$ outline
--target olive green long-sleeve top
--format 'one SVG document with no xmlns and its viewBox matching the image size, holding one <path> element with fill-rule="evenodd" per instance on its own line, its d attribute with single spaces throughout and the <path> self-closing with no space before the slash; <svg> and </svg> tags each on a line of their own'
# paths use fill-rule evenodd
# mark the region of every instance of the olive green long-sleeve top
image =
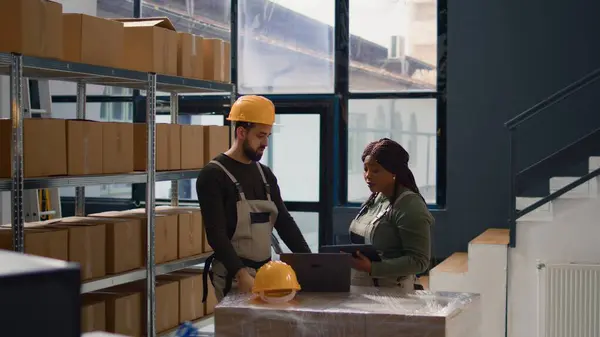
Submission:
<svg viewBox="0 0 600 337">
<path fill-rule="evenodd" d="M 390 210 L 374 226 L 370 224 L 373 219 L 390 205 L 390 201 L 383 195 L 379 194 L 362 215 L 355 219 L 351 229 L 361 236 L 369 236 L 368 240 L 377 250 L 381 252 L 382 262 L 372 262 L 371 276 L 375 278 L 394 278 L 403 277 L 425 272 L 429 266 L 431 253 L 431 227 L 434 223 L 434 219 L 423 199 L 417 194 L 411 193 L 395 200 Z M 396 195 L 401 195 L 407 189 L 400 189 Z"/>
</svg>

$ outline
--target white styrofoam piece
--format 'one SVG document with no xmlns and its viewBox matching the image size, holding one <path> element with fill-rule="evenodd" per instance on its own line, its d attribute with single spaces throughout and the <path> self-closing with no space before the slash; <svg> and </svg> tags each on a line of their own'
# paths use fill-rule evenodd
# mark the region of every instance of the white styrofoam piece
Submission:
<svg viewBox="0 0 600 337">
<path fill-rule="evenodd" d="M 559 197 L 560 198 L 573 198 L 575 199 L 582 198 L 594 197 L 597 196 L 597 192 L 592 190 L 596 187 L 591 185 L 591 181 L 587 181 Z M 570 184 L 579 179 L 581 177 L 554 177 L 550 179 L 550 193 L 553 193 Z"/>
<path fill-rule="evenodd" d="M 553 216 L 553 211 L 552 202 L 548 202 L 535 210 L 518 219 L 520 221 L 547 221 L 552 220 Z M 542 199 L 537 197 L 516 197 L 516 206 L 517 210 L 522 210 L 534 203 Z"/>
</svg>

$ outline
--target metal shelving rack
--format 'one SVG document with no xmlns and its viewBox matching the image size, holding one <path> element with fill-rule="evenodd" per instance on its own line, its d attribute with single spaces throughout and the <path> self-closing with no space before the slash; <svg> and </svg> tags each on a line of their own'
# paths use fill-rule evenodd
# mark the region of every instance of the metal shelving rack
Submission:
<svg viewBox="0 0 600 337">
<path fill-rule="evenodd" d="M 171 123 L 178 123 L 178 94 L 185 93 L 214 92 L 232 92 L 233 84 L 192 79 L 75 63 L 25 56 L 18 54 L 0 53 L 0 74 L 10 75 L 10 99 L 12 127 L 12 179 L 0 179 L 0 191 L 11 191 L 11 213 L 14 251 L 24 252 L 23 190 L 28 189 L 76 186 L 76 215 L 85 216 L 85 185 L 93 185 L 123 183 L 146 183 L 147 245 L 147 257 L 146 268 L 82 284 L 82 293 L 90 292 L 125 283 L 146 279 L 148 292 L 147 301 L 147 336 L 156 336 L 155 321 L 155 276 L 182 269 L 202 263 L 209 254 L 202 255 L 159 265 L 155 265 L 155 182 L 172 180 L 171 199 L 172 206 L 178 205 L 178 187 L 177 180 L 195 178 L 199 170 L 159 172 L 155 171 L 156 131 L 156 92 L 161 91 L 171 93 Z M 147 171 L 128 174 L 34 178 L 23 179 L 23 84 L 24 78 L 61 80 L 77 83 L 77 119 L 84 119 L 86 115 L 86 84 L 95 84 L 145 90 L 147 103 L 146 117 L 147 129 Z"/>
</svg>

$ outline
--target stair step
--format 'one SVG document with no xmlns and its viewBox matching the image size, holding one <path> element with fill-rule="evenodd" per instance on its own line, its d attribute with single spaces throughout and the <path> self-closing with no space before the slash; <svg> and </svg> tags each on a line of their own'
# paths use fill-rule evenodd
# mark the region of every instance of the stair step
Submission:
<svg viewBox="0 0 600 337">
<path fill-rule="evenodd" d="M 567 198 L 572 199 L 593 197 L 597 196 L 596 182 L 592 179 L 578 186 L 566 193 L 559 197 L 562 198 Z M 554 177 L 550 179 L 550 193 L 553 193 L 557 191 L 571 183 L 575 182 L 577 180 L 581 177 Z"/>
<path fill-rule="evenodd" d="M 518 219 L 518 221 L 551 221 L 553 218 L 553 211 L 552 202 L 548 202 L 533 211 Z M 522 210 L 538 201 L 542 199 L 538 197 L 516 197 L 516 210 Z"/>
<path fill-rule="evenodd" d="M 470 244 L 480 244 L 501 245 L 508 245 L 509 243 L 510 233 L 509 229 L 490 228 L 472 240 L 471 239 Z"/>
<path fill-rule="evenodd" d="M 589 172 L 591 172 L 599 168 L 600 168 L 600 156 L 593 156 L 589 158 Z"/>
<path fill-rule="evenodd" d="M 436 272 L 457 273 L 466 273 L 468 270 L 468 254 L 465 252 L 456 252 L 436 266 L 434 269 Z"/>
</svg>

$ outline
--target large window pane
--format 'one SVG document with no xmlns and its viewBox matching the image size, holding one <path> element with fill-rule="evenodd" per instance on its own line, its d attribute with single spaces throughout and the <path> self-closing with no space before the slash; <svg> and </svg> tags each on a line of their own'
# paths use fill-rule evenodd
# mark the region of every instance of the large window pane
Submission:
<svg viewBox="0 0 600 337">
<path fill-rule="evenodd" d="M 286 114 L 276 116 L 276 125 L 273 129 L 273 133 L 266 151 L 266 155 L 261 159 L 262 163 L 270 167 L 276 176 L 284 201 L 298 201 L 315 202 L 319 201 L 320 161 L 320 116 L 315 114 Z"/>
<path fill-rule="evenodd" d="M 393 139 L 402 145 L 410 154 L 409 166 L 415 177 L 418 187 L 428 203 L 436 203 L 436 177 L 437 163 L 436 132 L 437 128 L 436 99 L 431 99 L 366 99 L 362 100 L 349 100 L 348 148 L 348 202 L 364 202 L 371 193 L 364 182 L 361 155 L 366 145 L 370 142 L 385 137 Z"/>
<path fill-rule="evenodd" d="M 224 125 L 224 118 L 222 114 L 217 114 L 211 115 L 208 114 L 204 115 L 179 115 L 179 124 L 206 125 Z M 180 180 L 178 183 L 178 189 L 179 199 L 183 201 L 188 201 L 197 200 L 196 185 L 196 179 L 192 179 L 188 180 Z M 171 183 L 170 181 L 163 181 L 159 182 L 156 182 L 156 186 L 155 195 L 156 199 L 170 199 Z M 170 115 L 158 115 L 156 119 L 156 123 L 170 123 Z"/>
<path fill-rule="evenodd" d="M 350 74 L 350 90 L 354 92 L 365 91 L 381 91 L 434 90 L 436 82 L 437 48 L 437 0 L 407 0 L 403 1 L 393 0 L 350 0 Z"/>
<path fill-rule="evenodd" d="M 316 93 L 333 92 L 333 61 L 334 41 L 333 37 L 334 9 L 334 1 L 312 0 L 239 0 L 239 8 L 238 89 L 242 93 Z"/>
<path fill-rule="evenodd" d="M 218 38 L 226 41 L 230 41 L 230 12 L 231 0 L 142 0 L 142 16 L 147 17 L 168 17 L 179 32 L 188 32 L 197 35 L 210 38 Z M 119 2 L 118 0 L 102 0 Z"/>
<path fill-rule="evenodd" d="M 319 228 L 319 218 L 318 213 L 314 212 L 289 212 L 293 217 L 298 225 L 304 237 L 312 252 L 314 253 L 318 252 Z M 290 252 L 289 248 L 286 246 L 278 235 L 276 231 L 274 231 L 275 235 L 279 240 L 281 244 L 282 250 L 285 252 Z M 273 258 L 276 258 L 274 250 L 273 253 Z"/>
</svg>

